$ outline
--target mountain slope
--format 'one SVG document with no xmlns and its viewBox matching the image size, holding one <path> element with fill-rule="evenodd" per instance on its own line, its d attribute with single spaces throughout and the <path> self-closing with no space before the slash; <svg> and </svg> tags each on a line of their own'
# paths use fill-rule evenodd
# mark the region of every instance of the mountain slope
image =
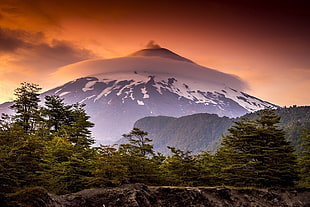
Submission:
<svg viewBox="0 0 310 207">
<path fill-rule="evenodd" d="M 75 77 L 76 73 L 85 75 L 58 87 L 50 90 L 42 94 L 42 98 L 46 95 L 57 95 L 64 99 L 66 103 L 73 103 L 78 102 L 86 104 L 86 110 L 91 119 L 95 124 L 93 131 L 94 137 L 104 143 L 111 143 L 120 138 L 121 134 L 129 132 L 136 120 L 148 116 L 156 116 L 160 115 L 177 117 L 199 113 L 208 113 L 217 114 L 220 116 L 235 117 L 243 115 L 246 113 L 266 108 L 276 108 L 277 106 L 249 95 L 243 92 L 246 86 L 244 82 L 234 75 L 227 74 L 208 68 L 199 65 L 164 48 L 153 48 L 139 51 L 129 56 L 120 58 L 108 59 L 101 59 L 84 61 L 64 67 L 57 72 L 58 76 L 71 77 Z"/>
<path fill-rule="evenodd" d="M 130 56 L 135 57 L 135 56 L 139 56 L 159 57 L 168 58 L 180 61 L 185 61 L 190 63 L 194 63 L 194 62 L 179 55 L 174 53 L 171 51 L 165 48 L 151 48 L 149 49 L 144 49 L 136 52 L 130 55 Z"/>
<path fill-rule="evenodd" d="M 196 153 L 202 150 L 209 150 L 214 152 L 220 144 L 222 137 L 222 135 L 227 133 L 227 129 L 233 125 L 233 122 L 242 118 L 247 118 L 251 120 L 258 118 L 257 113 L 249 113 L 237 119 L 233 119 L 225 117 L 219 117 L 213 114 L 196 114 L 178 118 L 168 117 L 146 117 L 137 121 L 134 126 L 149 133 L 148 137 L 152 139 L 153 141 L 155 151 L 166 153 L 170 152 L 169 151 L 166 146 L 171 146 L 183 150 L 189 150 Z M 304 128 L 309 129 L 310 131 L 310 106 L 303 106 L 299 107 L 280 108 L 275 111 L 281 118 L 281 123 L 278 125 L 286 131 L 286 139 L 291 141 L 298 153 L 302 152 L 301 141 L 301 135 Z M 119 143 L 125 142 L 124 138 Z"/>
<path fill-rule="evenodd" d="M 166 146 L 170 146 L 187 151 L 188 150 L 192 151 L 193 153 L 197 153 L 202 150 L 206 150 L 210 148 L 215 143 L 219 144 L 220 139 L 221 137 L 233 123 L 233 120 L 227 117 L 220 117 L 214 114 L 201 113 L 187 116 L 179 117 L 181 118 L 165 117 L 161 116 L 157 117 L 146 117 L 141 119 L 136 122 L 134 126 L 145 131 L 149 133 L 148 137 L 152 139 L 154 146 L 154 150 L 165 154 L 170 153 Z M 120 141 L 124 143 L 124 140 Z"/>
</svg>

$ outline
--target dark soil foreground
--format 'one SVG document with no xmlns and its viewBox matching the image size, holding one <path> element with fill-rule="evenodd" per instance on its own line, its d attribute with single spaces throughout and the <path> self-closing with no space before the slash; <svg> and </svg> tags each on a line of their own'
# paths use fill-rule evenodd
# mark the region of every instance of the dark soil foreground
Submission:
<svg viewBox="0 0 310 207">
<path fill-rule="evenodd" d="M 152 207 L 241 207 L 310 207 L 310 189 L 280 190 L 233 189 L 221 187 L 215 188 L 200 188 L 178 187 L 152 187 L 141 184 L 133 184 L 117 187 L 110 187 L 84 190 L 76 193 L 59 196 L 51 194 L 40 188 L 29 190 L 12 195 L 0 195 L 0 207 L 12 206 L 25 207 Z"/>
</svg>

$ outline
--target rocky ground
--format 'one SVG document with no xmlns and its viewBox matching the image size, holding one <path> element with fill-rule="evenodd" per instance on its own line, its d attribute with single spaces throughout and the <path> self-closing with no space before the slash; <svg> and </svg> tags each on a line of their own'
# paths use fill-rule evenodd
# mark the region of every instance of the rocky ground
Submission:
<svg viewBox="0 0 310 207">
<path fill-rule="evenodd" d="M 8 196 L 0 195 L 0 207 L 12 206 L 27 207 L 181 207 L 185 206 L 190 207 L 310 207 L 310 189 L 280 190 L 232 189 L 223 187 L 211 188 L 170 187 L 154 187 L 141 184 L 133 184 L 117 187 L 110 187 L 84 190 L 76 193 L 58 196 L 50 194 L 44 190 L 39 188 L 30 190 L 17 194 Z"/>
</svg>

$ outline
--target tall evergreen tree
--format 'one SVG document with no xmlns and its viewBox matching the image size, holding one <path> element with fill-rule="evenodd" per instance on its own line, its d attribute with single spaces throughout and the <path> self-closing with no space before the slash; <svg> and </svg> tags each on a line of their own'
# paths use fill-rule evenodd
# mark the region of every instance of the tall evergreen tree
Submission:
<svg viewBox="0 0 310 207">
<path fill-rule="evenodd" d="M 13 191 L 25 187 L 32 186 L 36 186 L 41 184 L 39 176 L 40 172 L 42 169 L 40 165 L 41 161 L 41 158 L 44 153 L 44 147 L 46 143 L 34 134 L 27 134 L 21 126 L 13 124 L 11 124 L 5 128 L 0 128 L 0 191 L 4 192 L 9 191 Z"/>
<path fill-rule="evenodd" d="M 128 181 L 128 166 L 124 165 L 123 158 L 121 154 L 115 147 L 115 145 L 112 146 L 108 145 L 101 145 L 98 149 L 98 158 L 96 164 L 96 168 L 93 174 L 94 177 L 90 179 L 90 184 L 94 186 L 101 186 L 118 185 L 129 182 Z"/>
<path fill-rule="evenodd" d="M 195 160 L 195 156 L 191 155 L 191 151 L 189 151 L 183 152 L 182 150 L 167 146 L 172 151 L 172 155 L 167 157 L 167 158 L 163 163 L 161 167 L 164 173 L 165 181 L 168 185 L 192 186 L 198 185 L 199 175 L 199 167 L 201 166 L 196 165 Z"/>
<path fill-rule="evenodd" d="M 85 189 L 88 184 L 89 177 L 91 177 L 94 170 L 95 164 L 96 156 L 95 152 L 93 148 L 82 148 L 78 147 L 70 141 L 69 137 L 64 136 L 60 137 L 55 136 L 53 139 L 48 142 L 45 146 L 45 150 L 41 157 L 42 161 L 41 166 L 43 169 L 40 173 L 40 179 L 43 181 L 41 185 L 43 186 L 51 192 L 58 194 L 62 194 L 67 193 L 74 192 Z"/>
<path fill-rule="evenodd" d="M 11 107 L 17 112 L 11 121 L 9 116 L 2 116 L 0 123 L 0 189 L 10 192 L 24 187 L 33 186 L 43 186 L 55 193 L 65 193 L 74 192 L 85 188 L 87 181 L 95 167 L 95 149 L 91 147 L 94 142 L 89 129 L 94 124 L 89 121 L 89 117 L 86 113 L 81 104 L 65 105 L 62 99 L 56 96 L 47 96 L 45 106 L 39 109 L 39 86 L 35 84 L 23 83 L 21 87 L 15 90 L 16 99 Z"/>
<path fill-rule="evenodd" d="M 310 186 L 310 131 L 308 130 L 304 130 L 303 137 L 302 142 L 303 140 L 303 144 L 302 144 L 305 148 L 305 149 L 302 153 L 302 155 L 299 162 L 300 168 L 301 185 L 308 186 Z"/>
<path fill-rule="evenodd" d="M 90 146 L 95 142 L 91 135 L 89 128 L 95 125 L 89 121 L 89 117 L 84 110 L 84 105 L 78 104 L 68 105 L 64 105 L 61 99 L 57 97 L 47 97 L 48 103 L 48 108 L 45 109 L 45 116 L 49 117 L 46 122 L 50 123 L 49 127 L 51 127 L 53 135 L 51 140 L 45 145 L 45 153 L 42 157 L 43 161 L 42 165 L 44 169 L 41 173 L 42 180 L 46 179 L 45 187 L 55 193 L 59 194 L 73 192 L 84 189 L 86 187 L 89 178 L 94 170 L 96 157 L 95 149 Z M 55 123 L 58 119 L 59 123 Z"/>
<path fill-rule="evenodd" d="M 194 179 L 198 180 L 197 181 L 197 185 L 202 186 L 215 186 L 219 184 L 218 171 L 219 166 L 218 168 L 216 161 L 215 163 L 215 156 L 210 154 L 205 151 L 203 151 L 198 154 L 194 156 L 194 165 L 195 165 L 198 172 L 198 177 Z"/>
<path fill-rule="evenodd" d="M 222 160 L 222 179 L 225 184 L 240 186 L 255 186 L 260 187 L 283 186 L 292 186 L 297 179 L 296 166 L 296 158 L 293 147 L 284 138 L 285 132 L 276 125 L 279 123 L 280 117 L 275 114 L 273 110 L 262 110 L 260 113 L 260 117 L 254 121 L 243 120 L 236 122 L 234 126 L 228 130 L 230 134 L 224 137 L 222 142 L 222 146 L 217 152 L 217 159 Z"/>
<path fill-rule="evenodd" d="M 149 134 L 137 128 L 133 128 L 129 134 L 123 134 L 122 136 L 127 139 L 128 139 L 129 143 L 130 144 L 125 144 L 121 145 L 122 148 L 131 151 L 131 153 L 135 153 L 144 157 L 145 156 L 149 156 L 154 154 L 153 147 L 153 145 L 149 144 L 152 140 L 146 137 Z"/>
<path fill-rule="evenodd" d="M 124 144 L 120 145 L 119 150 L 118 150 L 122 158 L 121 160 L 123 165 L 127 167 L 128 171 L 128 181 L 131 183 L 140 182 L 148 184 L 156 184 L 160 176 L 159 167 L 157 164 L 158 159 L 153 159 L 154 154 L 153 147 L 150 143 L 152 140 L 146 137 L 148 133 L 141 130 L 137 128 L 133 128 L 129 134 L 124 134 L 123 137 L 127 138 L 130 144 Z"/>
<path fill-rule="evenodd" d="M 21 87 L 17 88 L 14 93 L 16 97 L 12 106 L 10 107 L 16 112 L 15 119 L 16 119 L 16 123 L 22 126 L 24 130 L 28 132 L 33 130 L 35 127 L 36 121 L 38 117 L 38 111 L 40 99 L 39 98 L 39 91 L 42 89 L 38 86 L 40 85 L 25 82 L 21 83 Z"/>
<path fill-rule="evenodd" d="M 91 146 L 95 142 L 93 138 L 91 137 L 91 133 L 90 128 L 94 126 L 94 124 L 88 120 L 91 118 L 88 116 L 84 108 L 86 104 L 82 104 L 76 103 L 77 104 L 73 104 L 68 116 L 69 123 L 68 124 L 64 124 L 61 128 L 61 133 L 63 133 L 70 137 L 70 141 L 76 145 L 76 147 L 85 147 L 87 148 Z"/>
<path fill-rule="evenodd" d="M 47 124 L 48 129 L 52 131 L 53 132 L 59 132 L 60 129 L 62 125 L 66 125 L 70 124 L 69 119 L 70 121 L 70 112 L 72 108 L 72 105 L 65 105 L 64 100 L 62 99 L 58 96 L 46 96 L 45 99 L 45 108 L 42 109 L 42 112 L 46 119 L 45 121 Z"/>
</svg>

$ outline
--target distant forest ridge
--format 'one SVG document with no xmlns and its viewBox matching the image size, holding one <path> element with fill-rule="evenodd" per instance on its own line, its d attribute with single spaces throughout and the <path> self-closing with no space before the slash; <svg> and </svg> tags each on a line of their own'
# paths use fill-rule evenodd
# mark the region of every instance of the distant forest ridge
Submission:
<svg viewBox="0 0 310 207">
<path fill-rule="evenodd" d="M 236 121 L 243 119 L 248 119 L 253 120 L 257 118 L 259 112 L 254 112 L 245 115 L 239 118 L 220 117 L 215 114 L 202 113 L 185 116 L 177 118 L 164 116 L 146 117 L 139 120 L 133 126 L 149 133 L 148 137 L 153 140 L 154 148 L 157 151 L 164 153 L 168 153 L 171 151 L 165 146 L 172 146 L 182 150 L 189 150 L 194 153 L 198 153 L 202 150 L 206 150 L 214 153 L 220 145 L 223 135 L 227 134 L 227 129 L 231 127 L 234 123 Z M 301 136 L 304 129 L 310 130 L 310 106 L 293 106 L 289 107 L 279 108 L 274 111 L 281 117 L 279 125 L 286 133 L 285 138 L 291 142 L 299 155 L 303 149 L 301 145 Z M 123 138 L 119 143 L 126 141 Z"/>
</svg>

